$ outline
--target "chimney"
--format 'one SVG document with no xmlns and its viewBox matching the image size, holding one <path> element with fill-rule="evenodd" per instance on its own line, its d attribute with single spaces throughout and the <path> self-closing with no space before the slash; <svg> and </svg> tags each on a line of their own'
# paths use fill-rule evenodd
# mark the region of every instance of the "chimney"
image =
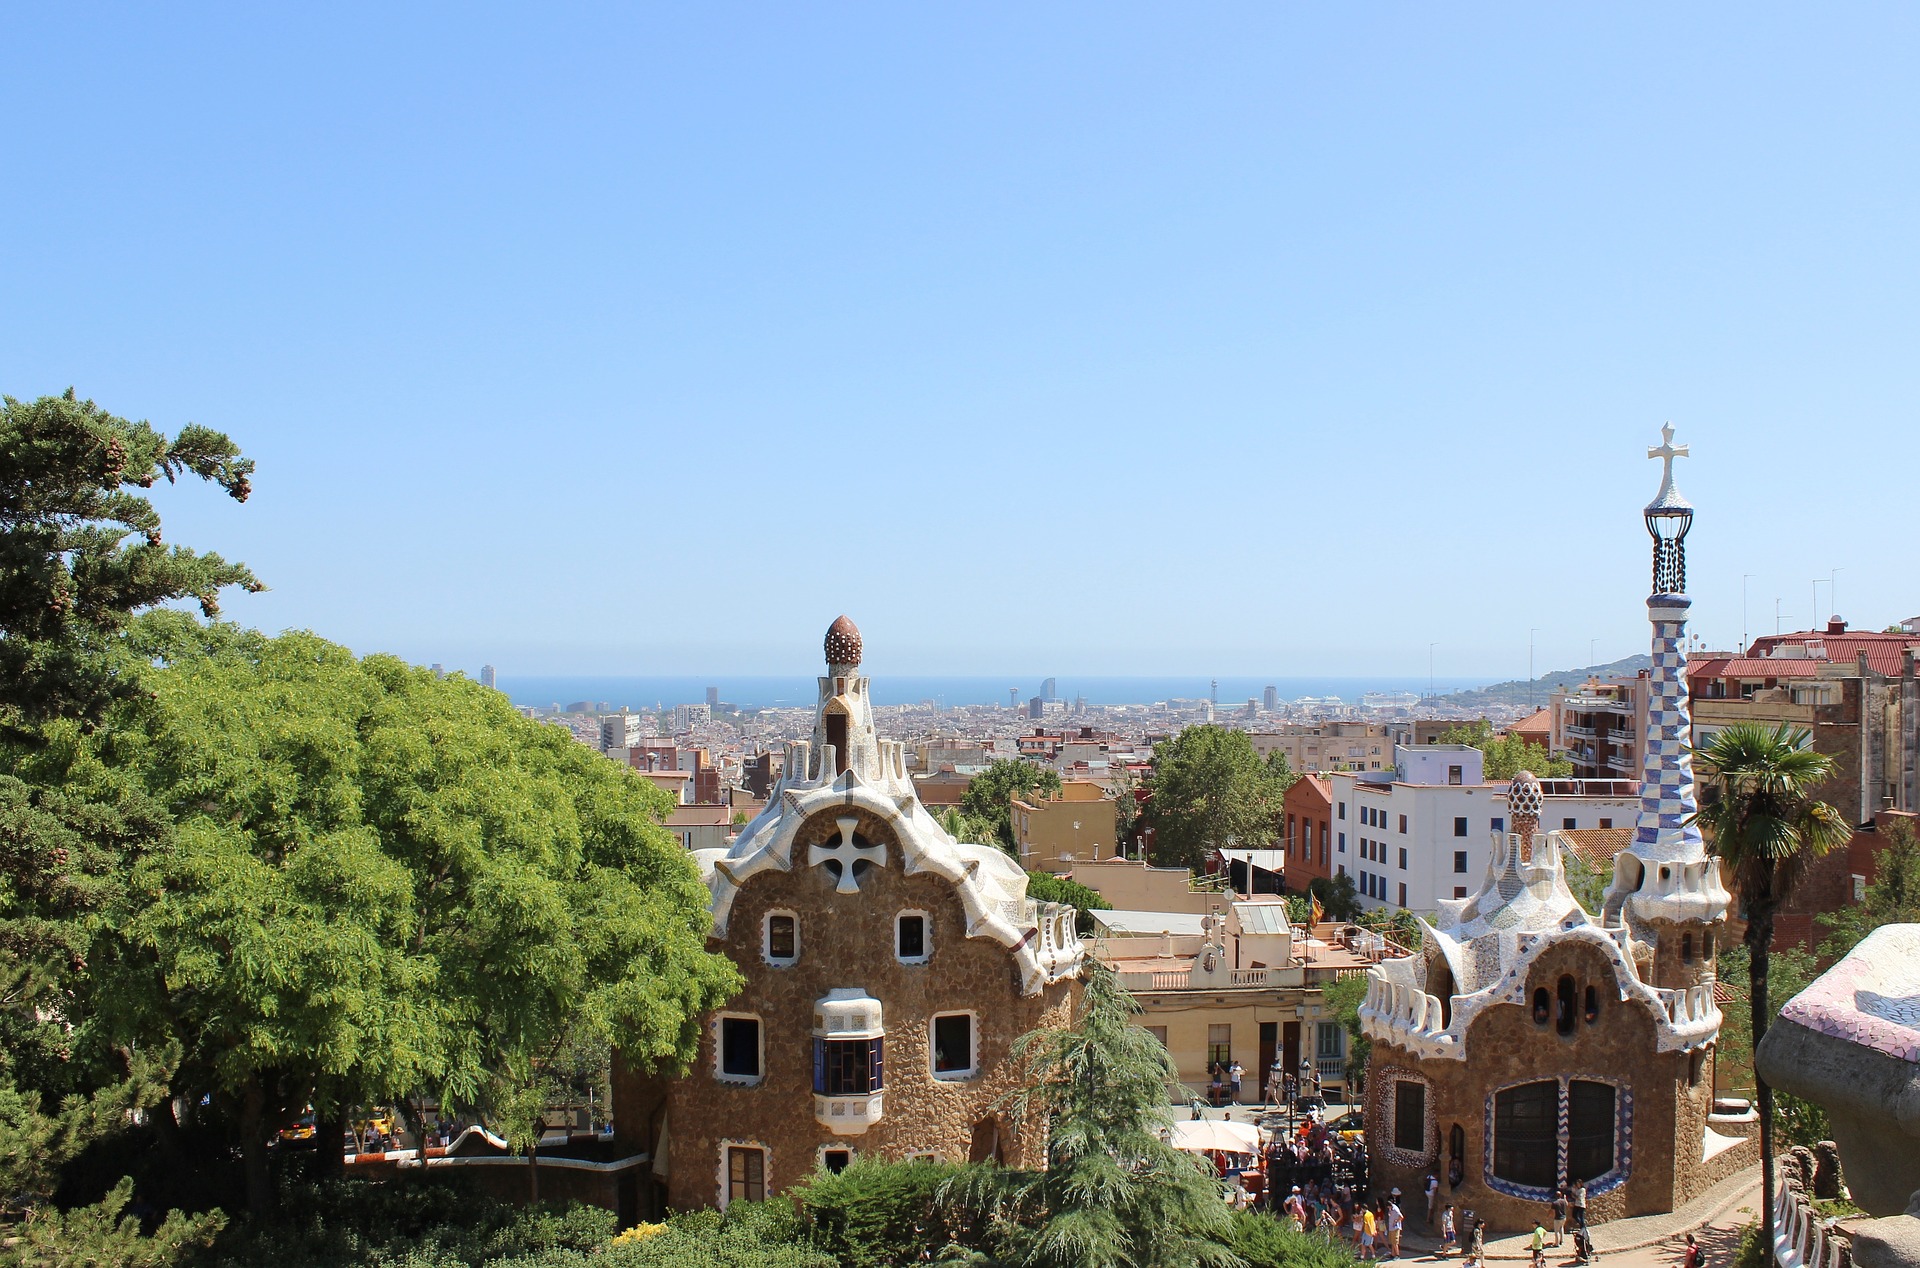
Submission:
<svg viewBox="0 0 1920 1268">
<path fill-rule="evenodd" d="M 1837 635 L 1842 634 L 1846 631 L 1847 625 L 1838 615 L 1830 616 L 1827 626 L 1826 633 L 1830 635 Z"/>
</svg>

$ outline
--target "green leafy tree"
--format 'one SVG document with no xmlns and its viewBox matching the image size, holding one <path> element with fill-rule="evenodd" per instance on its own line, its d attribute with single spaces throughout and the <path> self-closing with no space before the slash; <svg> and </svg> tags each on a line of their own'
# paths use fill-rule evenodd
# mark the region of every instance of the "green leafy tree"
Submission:
<svg viewBox="0 0 1920 1268">
<path fill-rule="evenodd" d="M 1872 931 L 1884 925 L 1896 923 L 1920 923 L 1920 840 L 1910 819 L 1892 818 L 1881 830 L 1885 843 L 1874 855 L 1875 880 L 1867 885 L 1863 901 L 1816 917 L 1829 936 L 1821 943 L 1821 954 L 1830 961 L 1844 957 Z"/>
<path fill-rule="evenodd" d="M 1716 1054 L 1716 1083 L 1731 1090 L 1754 1092 L 1753 1052 L 1749 992 L 1750 953 L 1744 945 L 1731 947 L 1719 957 L 1719 980 L 1739 997 L 1725 1009 Z M 1772 1095 L 1774 1129 L 1788 1145 L 1811 1145 L 1832 1137 L 1826 1113 L 1818 1104 L 1776 1090 Z M 1769 989 L 1772 1011 L 1769 1023 L 1777 1018 L 1781 1007 L 1813 982 L 1821 971 L 1815 956 L 1798 948 L 1784 948 L 1773 951 L 1769 965 Z"/>
<path fill-rule="evenodd" d="M 1016 798 L 1028 801 L 1059 796 L 1062 785 L 1058 772 L 1017 758 L 997 760 L 972 778 L 962 798 L 961 812 L 976 824 L 991 826 L 992 840 L 1017 857 L 1017 848 L 1011 822 L 1011 802 Z"/>
<path fill-rule="evenodd" d="M 1261 848 L 1273 838 L 1285 791 L 1294 778 L 1282 754 L 1263 762 L 1245 732 L 1209 725 L 1189 727 L 1157 747 L 1149 787 L 1152 795 L 1144 811 L 1155 829 L 1156 861 L 1163 865 L 1199 868 L 1210 850 L 1226 847 Z"/>
<path fill-rule="evenodd" d="M 1613 876 L 1613 864 L 1610 859 L 1598 864 L 1590 862 L 1576 851 L 1569 849 L 1563 853 L 1567 883 L 1570 891 L 1583 908 L 1592 915 L 1602 911 L 1606 893 L 1611 887 Z"/>
<path fill-rule="evenodd" d="M 113 638 L 139 610 L 192 597 L 209 616 L 217 613 L 219 591 L 231 585 L 260 589 L 250 570 L 216 556 L 162 543 L 161 520 L 147 498 L 134 491 L 189 474 L 217 484 L 237 500 L 247 500 L 253 466 L 223 434 L 191 424 L 170 440 L 145 422 L 131 423 L 77 399 L 71 389 L 65 395 L 26 402 L 0 397 L 0 633 L 0 727 L 30 738 L 39 724 L 62 718 L 97 720 L 114 701 L 129 698 L 136 688 L 133 668 L 114 654 Z"/>
<path fill-rule="evenodd" d="M 1752 724 L 1737 724 L 1720 731 L 1699 757 L 1704 774 L 1701 808 L 1696 816 L 1712 852 L 1725 862 L 1747 919 L 1744 943 L 1749 955 L 1750 1050 L 1759 1046 L 1771 1015 L 1768 977 L 1776 915 L 1810 862 L 1850 839 L 1852 830 L 1838 810 L 1814 797 L 1813 790 L 1833 773 L 1832 759 L 1811 749 L 1807 731 L 1784 725 L 1774 729 Z M 1755 1071 L 1765 1196 L 1761 1214 L 1763 1236 L 1771 1243 L 1774 1188 L 1774 1100 L 1771 1087 Z"/>
<path fill-rule="evenodd" d="M 1350 922 L 1357 920 L 1364 912 L 1352 875 L 1343 872 L 1332 878 L 1316 877 L 1309 884 L 1309 894 L 1319 900 L 1325 917 L 1330 920 Z"/>
<path fill-rule="evenodd" d="M 943 829 L 956 841 L 980 844 L 1000 844 L 997 827 L 993 822 L 973 817 L 957 806 L 949 806 L 941 814 L 939 820 Z"/>
<path fill-rule="evenodd" d="M 270 1206 L 265 1145 L 270 1133 L 309 1102 L 326 1112 L 356 1103 L 391 1103 L 425 1087 L 447 1103 L 497 1106 L 505 1122 L 523 1126 L 553 1064 L 584 1036 L 614 1044 L 635 1064 L 684 1063 L 696 1051 L 698 1019 L 739 987 L 732 965 L 703 949 L 710 917 L 692 861 L 662 827 L 667 796 L 554 729 L 521 718 L 499 693 L 376 655 L 363 659 L 305 632 L 273 638 L 158 613 L 139 630 L 151 696 L 84 750 L 164 804 L 175 820 L 171 847 L 140 862 L 97 968 L 103 1020 L 122 1043 L 177 1042 L 184 1053 L 179 1082 L 210 1093 L 235 1126 L 254 1211 Z"/>
<path fill-rule="evenodd" d="M 1224 1244 L 1231 1227 L 1218 1183 L 1196 1158 L 1176 1150 L 1163 1138 L 1168 1084 L 1177 1078 L 1163 1044 L 1131 1020 L 1140 1009 L 1107 966 L 1088 961 L 1081 1018 L 1071 1029 L 1047 1028 L 1025 1034 L 1015 1048 L 1031 1076 L 1011 1100 L 1015 1118 L 1025 1131 L 1048 1131 L 1045 1169 L 966 1168 L 942 1190 L 946 1203 L 977 1226 L 1002 1230 L 990 1261 L 1027 1268 L 1174 1268 L 1242 1263 Z"/>
<path fill-rule="evenodd" d="M 168 1263 L 220 1225 L 217 1213 L 191 1220 L 171 1215 L 151 1239 L 125 1214 L 131 1187 L 117 1186 L 96 1206 L 58 1212 L 49 1201 L 63 1167 L 83 1149 L 124 1132 L 129 1114 L 164 1101 L 169 1073 L 165 1045 L 118 1051 L 94 1043 L 88 1008 L 92 943 L 135 860 L 163 841 L 166 816 L 150 800 L 123 790 L 97 796 L 56 776 L 81 733 L 140 691 L 141 661 L 126 654 L 120 633 L 144 609 L 190 598 L 211 614 L 225 586 L 260 587 L 246 567 L 162 542 L 160 517 L 140 490 L 190 476 L 210 481 L 244 502 L 253 468 L 224 434 L 190 424 L 171 439 L 149 426 L 116 417 L 69 393 L 28 402 L 0 397 L 0 800 L 0 1195 L 0 1216 L 9 1221 L 19 1257 L 31 1262 Z"/>
<path fill-rule="evenodd" d="M 1573 767 L 1570 759 L 1552 757 L 1546 749 L 1520 736 L 1496 734 L 1490 722 L 1482 718 L 1472 723 L 1452 728 L 1440 736 L 1440 743 L 1468 745 L 1484 753 L 1483 772 L 1487 780 L 1512 780 L 1520 770 L 1528 770 L 1541 779 L 1571 777 Z"/>
<path fill-rule="evenodd" d="M 1076 929 L 1083 937 L 1092 933 L 1093 922 L 1090 913 L 1097 910 L 1112 910 L 1112 904 L 1096 890 L 1068 879 L 1042 872 L 1028 871 L 1028 897 L 1040 902 L 1054 902 L 1067 904 L 1077 909 Z"/>
<path fill-rule="evenodd" d="M 1348 1034 L 1347 1079 L 1349 1102 L 1357 1099 L 1357 1091 L 1364 1087 L 1372 1042 L 1361 1030 L 1358 1011 L 1366 999 L 1368 980 L 1364 974 L 1334 980 L 1323 988 L 1323 1003 L 1327 1015 L 1340 1022 Z"/>
</svg>

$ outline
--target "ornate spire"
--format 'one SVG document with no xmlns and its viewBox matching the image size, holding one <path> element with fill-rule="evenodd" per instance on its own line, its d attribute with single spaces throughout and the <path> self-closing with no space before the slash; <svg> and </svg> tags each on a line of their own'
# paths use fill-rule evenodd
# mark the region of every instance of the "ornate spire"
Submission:
<svg viewBox="0 0 1920 1268">
<path fill-rule="evenodd" d="M 860 664 L 863 652 L 863 642 L 860 632 L 848 616 L 841 614 L 830 626 L 824 641 L 825 660 L 829 666 L 856 667 Z"/>
<path fill-rule="evenodd" d="M 1672 445 L 1674 430 L 1670 423 L 1662 427 L 1663 444 L 1648 449 L 1648 458 L 1663 460 L 1663 479 L 1655 498 L 1644 510 L 1646 526 L 1654 541 L 1652 594 L 1681 594 L 1686 591 L 1684 541 L 1692 523 L 1693 508 L 1673 485 L 1673 458 L 1690 456 L 1688 445 Z"/>
</svg>

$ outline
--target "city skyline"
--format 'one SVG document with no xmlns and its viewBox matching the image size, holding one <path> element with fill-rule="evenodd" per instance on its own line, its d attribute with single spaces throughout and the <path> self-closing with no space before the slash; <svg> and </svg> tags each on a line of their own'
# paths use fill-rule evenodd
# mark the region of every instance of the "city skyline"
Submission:
<svg viewBox="0 0 1920 1268">
<path fill-rule="evenodd" d="M 251 14 L 18 12 L 6 24 L 17 72 L 0 85 L 17 170 L 88 173 L 0 207 L 0 253 L 21 302 L 0 313 L 0 389 L 26 398 L 67 388 L 169 431 L 193 420 L 228 431 L 260 465 L 248 505 L 157 490 L 170 538 L 247 561 L 271 589 L 227 601 L 230 618 L 269 630 L 308 627 L 363 652 L 566 673 L 794 673 L 822 621 L 850 612 L 906 673 L 1258 674 L 1510 677 L 1634 652 L 1642 506 L 1659 475 L 1640 455 L 1669 420 L 1694 453 L 1677 478 L 1715 517 L 1693 540 L 1694 628 L 1714 646 L 1840 616 L 1874 629 L 1914 614 L 1900 498 L 1877 495 L 1873 456 L 1902 449 L 1919 392 L 1916 240 L 1919 14 L 1889 5 L 1826 13 L 1706 6 L 1668 15 L 1394 7 L 1364 14 L 1224 6 L 1198 13 L 1064 6 L 1047 10 L 644 11 L 571 19 L 468 9 Z"/>
</svg>

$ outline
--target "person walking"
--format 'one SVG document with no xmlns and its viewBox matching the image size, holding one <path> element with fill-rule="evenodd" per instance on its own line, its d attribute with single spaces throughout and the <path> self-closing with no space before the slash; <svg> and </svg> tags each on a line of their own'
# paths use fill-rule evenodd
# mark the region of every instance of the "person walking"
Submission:
<svg viewBox="0 0 1920 1268">
<path fill-rule="evenodd" d="M 1379 1227 L 1379 1221 L 1372 1206 L 1363 1205 L 1361 1225 L 1361 1259 L 1371 1261 L 1376 1258 L 1375 1249 L 1376 1238 Z"/>
<path fill-rule="evenodd" d="M 1686 1234 L 1681 1268 L 1703 1268 L 1703 1253 L 1695 1238 L 1694 1234 L 1690 1232 Z"/>
<path fill-rule="evenodd" d="M 1436 1175 L 1428 1172 L 1424 1181 L 1424 1192 L 1426 1204 L 1426 1226 L 1429 1232 L 1433 1231 L 1436 1212 L 1437 1197 L 1440 1186 Z"/>
<path fill-rule="evenodd" d="M 1269 1068 L 1265 1085 L 1263 1108 L 1267 1106 L 1276 1106 L 1281 1103 L 1284 1080 L 1284 1073 L 1281 1060 L 1276 1058 Z"/>
<path fill-rule="evenodd" d="M 1400 1246 L 1404 1222 L 1404 1216 L 1397 1196 L 1388 1203 L 1386 1224 L 1388 1257 L 1396 1259 L 1400 1256 Z"/>
<path fill-rule="evenodd" d="M 1440 1244 L 1437 1254 L 1440 1258 L 1449 1258 L 1457 1248 L 1457 1236 L 1454 1205 L 1450 1203 L 1445 1206 L 1440 1215 Z"/>
<path fill-rule="evenodd" d="M 1551 1213 L 1553 1228 L 1553 1247 L 1558 1248 L 1562 1246 L 1569 1212 L 1569 1201 L 1566 1188 L 1562 1185 L 1556 1192 L 1551 1205 Z"/>
<path fill-rule="evenodd" d="M 1537 1219 L 1531 1235 L 1530 1244 L 1532 1268 L 1544 1268 L 1544 1251 L 1546 1247 L 1546 1233 L 1542 1223 Z"/>
<path fill-rule="evenodd" d="M 1232 1103 L 1236 1105 L 1241 1104 L 1241 1094 L 1244 1070 L 1240 1062 L 1236 1058 L 1228 1068 L 1228 1073 Z"/>
<path fill-rule="evenodd" d="M 1587 1227 L 1587 1192 L 1585 1180 L 1579 1180 L 1573 1187 L 1570 1204 L 1573 1221 L 1580 1230 L 1585 1231 Z"/>
<path fill-rule="evenodd" d="M 1468 1226 L 1466 1253 L 1464 1264 L 1469 1268 L 1481 1268 L 1484 1258 L 1484 1224 L 1469 1210 L 1466 1214 Z"/>
</svg>

